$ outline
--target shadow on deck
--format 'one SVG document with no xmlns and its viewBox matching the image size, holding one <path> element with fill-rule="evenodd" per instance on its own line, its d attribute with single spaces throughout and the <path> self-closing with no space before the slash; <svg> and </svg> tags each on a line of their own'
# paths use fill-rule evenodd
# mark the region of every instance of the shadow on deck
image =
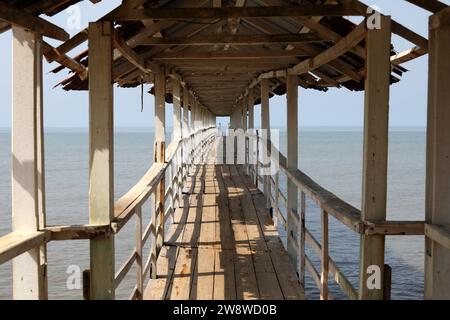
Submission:
<svg viewBox="0 0 450 320">
<path fill-rule="evenodd" d="M 244 174 L 241 167 L 232 165 L 212 165 L 196 166 L 196 172 L 191 177 L 191 184 L 183 195 L 183 206 L 175 211 L 174 222 L 167 231 L 166 241 L 158 260 L 157 269 L 158 278 L 150 280 L 144 294 L 144 299 L 149 300 L 171 299 L 178 300 L 213 300 L 272 299 L 276 300 L 289 299 L 305 299 L 305 295 L 289 258 L 279 238 L 278 232 L 265 206 L 266 198 L 254 185 L 249 177 Z"/>
</svg>

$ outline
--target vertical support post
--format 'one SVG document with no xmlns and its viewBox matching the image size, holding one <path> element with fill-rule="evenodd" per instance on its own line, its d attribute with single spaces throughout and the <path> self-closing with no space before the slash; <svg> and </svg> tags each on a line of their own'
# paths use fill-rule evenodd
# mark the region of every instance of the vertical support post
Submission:
<svg viewBox="0 0 450 320">
<path fill-rule="evenodd" d="M 187 87 L 185 87 L 183 93 L 183 152 L 182 156 L 183 162 L 182 167 L 183 165 L 183 187 L 187 182 L 188 168 L 189 169 L 188 165 L 189 155 L 189 134 L 190 130 L 189 125 L 189 92 Z"/>
<path fill-rule="evenodd" d="M 390 62 L 391 42 L 391 17 L 381 16 L 381 29 L 367 30 L 366 43 L 367 56 L 366 61 L 366 67 L 367 71 L 365 83 L 364 136 L 363 168 L 362 203 L 362 217 L 363 221 L 381 222 L 386 220 L 387 176 L 388 136 L 389 90 L 391 66 Z M 360 247 L 360 274 L 359 299 L 383 299 L 383 284 L 385 241 L 385 235 L 362 235 Z"/>
<path fill-rule="evenodd" d="M 181 94 L 181 85 L 179 81 L 175 79 L 172 79 L 173 110 L 173 141 L 180 141 L 182 137 L 182 133 Z M 179 161 L 178 156 L 179 152 L 177 150 L 174 156 L 175 167 L 173 167 L 172 178 L 175 176 L 177 177 L 177 183 L 172 185 L 173 187 L 172 191 L 171 202 L 172 210 L 175 211 L 175 203 L 178 208 L 181 202 L 181 180 L 178 174 L 178 169 Z M 175 198 L 174 196 L 175 194 L 179 195 Z"/>
<path fill-rule="evenodd" d="M 248 93 L 248 109 L 249 115 L 248 126 L 251 139 L 250 138 L 249 145 L 249 152 L 250 158 L 249 162 L 251 163 L 249 167 L 250 172 L 248 173 L 254 172 L 255 168 L 256 168 L 255 164 L 255 160 L 256 146 L 253 137 L 255 133 L 254 120 L 254 96 L 253 89 L 250 89 Z M 254 179 L 254 176 L 251 177 Z"/>
<path fill-rule="evenodd" d="M 12 225 L 14 232 L 35 232 L 45 226 L 45 202 L 43 150 L 43 129 L 42 114 L 43 110 L 42 79 L 42 37 L 36 33 L 14 26 L 12 45 L 13 54 L 12 101 Z M 47 299 L 46 254 L 46 245 L 41 245 L 13 259 L 13 299 Z"/>
<path fill-rule="evenodd" d="M 306 197 L 304 192 L 302 190 L 301 195 L 301 207 L 300 224 L 299 226 L 300 230 L 299 259 L 300 261 L 298 262 L 299 266 L 299 276 L 300 282 L 303 288 L 305 287 L 305 264 L 306 256 L 305 252 L 306 234 Z"/>
<path fill-rule="evenodd" d="M 287 89 L 287 139 L 287 164 L 288 170 L 298 170 L 298 77 L 290 75 L 287 79 L 286 85 Z M 287 179 L 287 205 L 288 209 L 287 216 L 287 230 L 289 237 L 292 240 L 287 242 L 287 251 L 292 263 L 297 266 L 297 251 L 292 241 L 298 237 L 297 229 L 294 225 L 294 220 L 292 215 L 298 216 L 297 207 L 298 209 L 298 192 L 296 184 L 289 179 Z"/>
<path fill-rule="evenodd" d="M 269 156 L 270 152 L 269 148 L 270 140 L 270 132 L 269 134 L 270 126 L 270 121 L 269 98 L 269 79 L 261 79 L 261 122 L 263 149 L 263 157 L 264 171 L 263 169 L 264 174 L 263 178 L 264 182 L 263 192 L 267 199 L 267 207 L 270 208 L 270 179 L 269 175 L 270 171 L 269 164 L 270 159 Z"/>
<path fill-rule="evenodd" d="M 328 285 L 329 261 L 329 246 L 328 223 L 328 214 L 325 210 L 321 209 L 321 227 L 322 239 L 321 262 L 321 274 L 320 281 L 321 279 L 320 298 L 322 300 L 328 300 L 329 296 L 328 295 L 329 290 Z"/>
<path fill-rule="evenodd" d="M 143 300 L 143 294 L 144 290 L 143 285 L 144 285 L 143 278 L 143 257 L 142 234 L 142 209 L 140 206 L 136 208 L 135 220 L 136 218 L 135 225 L 135 235 L 136 257 L 136 276 L 137 296 L 137 300 Z"/>
<path fill-rule="evenodd" d="M 114 214 L 114 174 L 113 167 L 114 163 L 113 120 L 112 53 L 112 27 L 110 22 L 89 23 L 89 57 L 90 61 L 89 76 L 90 155 L 89 198 L 89 224 L 98 225 L 110 224 Z M 91 299 L 115 299 L 114 274 L 114 236 L 110 235 L 102 239 L 90 239 L 91 265 Z"/>
<path fill-rule="evenodd" d="M 177 141 L 181 139 L 182 135 L 181 112 L 181 86 L 179 81 L 178 80 L 174 80 L 172 81 L 173 99 L 173 140 Z"/>
<path fill-rule="evenodd" d="M 450 137 L 448 133 L 448 124 L 450 120 L 450 93 L 448 86 L 450 79 L 450 62 L 448 58 L 450 53 L 450 9 L 448 8 L 430 17 L 429 58 L 429 73 L 427 141 L 426 214 L 426 223 L 450 225 L 450 200 L 449 196 L 450 190 Z M 450 250 L 427 237 L 426 241 L 425 268 L 425 299 L 450 299 Z"/>
<path fill-rule="evenodd" d="M 155 75 L 155 138 L 154 161 L 156 163 L 165 163 L 165 128 L 166 124 L 165 117 L 165 106 L 166 84 L 166 76 L 164 71 L 163 71 Z M 155 210 L 157 210 L 157 214 L 155 216 L 156 238 L 156 256 L 157 258 L 164 242 L 165 209 L 165 175 L 162 176 L 155 193 Z M 152 270 L 152 274 L 154 277 L 157 273 L 156 262 Z"/>
</svg>

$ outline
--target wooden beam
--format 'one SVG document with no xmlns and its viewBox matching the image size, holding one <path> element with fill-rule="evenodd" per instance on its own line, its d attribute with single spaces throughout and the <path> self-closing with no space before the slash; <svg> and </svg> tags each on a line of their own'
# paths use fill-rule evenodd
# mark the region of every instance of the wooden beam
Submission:
<svg viewBox="0 0 450 320">
<path fill-rule="evenodd" d="M 417 46 L 427 49 L 428 45 L 428 40 L 422 36 L 404 26 L 391 18 L 391 27 L 392 33 L 396 34 L 401 37 L 409 41 Z M 352 6 L 356 9 L 362 14 L 366 15 L 369 8 L 366 4 L 362 3 L 358 0 L 339 0 L 341 3 Z"/>
<path fill-rule="evenodd" d="M 344 37 L 332 47 L 329 49 L 308 60 L 304 61 L 288 70 L 288 74 L 303 74 L 318 68 L 338 58 L 350 50 L 363 40 L 365 36 L 366 32 L 365 25 L 365 21 L 359 25 L 350 33 Z"/>
<path fill-rule="evenodd" d="M 246 60 L 251 60 L 273 58 L 278 58 L 301 57 L 307 56 L 303 50 L 293 49 L 295 50 L 275 50 L 265 49 L 263 50 L 251 50 L 245 51 L 241 50 L 237 51 L 214 51 L 200 52 L 196 51 L 168 52 L 158 55 L 153 58 L 155 60 L 170 60 L 187 59 L 210 60 L 223 60 L 227 59 Z"/>
<path fill-rule="evenodd" d="M 256 35 L 204 35 L 187 38 L 184 37 L 180 38 L 149 38 L 141 41 L 136 45 L 147 46 L 169 46 L 174 45 L 193 46 L 216 45 L 261 45 L 273 43 L 305 43 L 324 42 L 325 40 L 313 34 L 274 34 L 260 35 L 254 34 Z"/>
<path fill-rule="evenodd" d="M 86 80 L 88 77 L 88 71 L 86 67 L 74 59 L 70 57 L 65 54 L 61 53 L 46 42 L 43 42 L 44 48 L 44 54 L 48 61 L 57 61 L 61 65 L 69 69 L 75 73 L 79 76 L 81 80 Z M 46 57 L 51 57 L 49 58 Z"/>
<path fill-rule="evenodd" d="M 44 36 L 52 38 L 58 40 L 65 41 L 69 39 L 69 34 L 61 28 L 41 18 L 35 16 L 8 4 L 0 1 L 0 19 L 17 26 L 40 33 Z"/>
<path fill-rule="evenodd" d="M 429 11 L 433 13 L 436 13 L 446 8 L 448 6 L 447 5 L 439 1 L 435 0 L 405 0 L 408 2 L 417 6 L 421 8 Z"/>
<path fill-rule="evenodd" d="M 424 55 L 428 53 L 428 50 L 420 47 L 413 47 L 413 48 L 406 50 L 395 55 L 391 56 L 391 63 L 394 65 L 399 65 L 408 62 Z"/>
<path fill-rule="evenodd" d="M 128 61 L 134 65 L 139 69 L 145 73 L 159 73 L 159 67 L 157 64 L 147 61 L 147 62 L 141 57 L 130 47 L 126 43 L 120 36 L 117 31 L 113 31 L 113 40 L 114 46 Z"/>
<path fill-rule="evenodd" d="M 381 29 L 368 30 L 366 41 L 367 54 L 366 63 L 365 96 L 364 129 L 363 174 L 363 181 L 361 217 L 363 221 L 382 222 L 386 221 L 387 177 L 388 136 L 389 92 L 391 65 L 390 61 L 391 43 L 391 22 L 389 17 L 381 16 Z M 383 235 L 361 235 L 360 262 L 360 276 L 359 299 L 383 299 L 383 286 L 385 238 Z M 375 272 L 369 268 L 373 266 L 377 267 L 380 272 L 379 279 L 368 278 Z M 381 287 L 375 287 L 375 283 L 380 283 Z"/>
<path fill-rule="evenodd" d="M 114 216 L 114 153 L 113 130 L 114 125 L 113 116 L 113 103 L 112 68 L 113 56 L 112 47 L 113 29 L 111 23 L 106 22 L 89 23 L 89 105 L 90 123 L 89 130 L 90 134 L 89 197 L 89 223 L 93 225 L 101 225 L 110 224 Z M 91 239 L 90 246 L 91 263 L 90 261 L 91 281 L 90 295 L 92 299 L 114 299 L 115 295 L 114 277 L 115 263 L 114 236 L 111 235 L 102 239 Z"/>
<path fill-rule="evenodd" d="M 132 10 L 125 8 L 112 13 L 105 18 L 110 20 L 121 21 L 133 20 L 131 21 L 151 19 L 153 20 L 176 19 L 227 19 L 250 18 L 268 18 L 285 17 L 304 16 L 308 17 L 315 16 L 361 16 L 360 11 L 349 5 L 299 5 L 295 6 L 276 6 L 254 7 L 232 7 L 210 8 L 159 8 L 137 9 Z"/>
<path fill-rule="evenodd" d="M 45 223 L 45 217 L 44 212 L 45 200 L 44 178 L 42 128 L 43 122 L 42 38 L 39 34 L 13 25 L 12 52 L 12 125 L 11 131 L 12 141 L 12 169 L 11 173 L 12 199 L 12 226 L 14 232 L 25 233 L 36 233 Z M 29 251 L 13 260 L 13 299 L 45 299 L 47 295 L 46 265 L 41 263 L 42 259 L 40 247 L 36 246 Z M 45 247 L 41 248 L 45 254 Z"/>
<path fill-rule="evenodd" d="M 49 63 L 50 63 L 56 60 L 56 58 L 60 55 L 64 55 L 84 42 L 87 41 L 88 37 L 88 29 L 84 29 L 78 33 L 74 36 L 53 50 L 53 51 L 46 53 L 46 58 Z"/>
</svg>

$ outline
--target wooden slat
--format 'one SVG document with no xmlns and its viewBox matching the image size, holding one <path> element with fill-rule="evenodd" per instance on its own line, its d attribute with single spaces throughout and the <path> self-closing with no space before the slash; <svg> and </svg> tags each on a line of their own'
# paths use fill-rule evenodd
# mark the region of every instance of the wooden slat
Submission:
<svg viewBox="0 0 450 320">
<path fill-rule="evenodd" d="M 128 273 L 136 260 L 137 256 L 136 251 L 134 251 L 122 266 L 116 273 L 114 283 L 116 288 L 117 288 Z"/>
<path fill-rule="evenodd" d="M 368 235 L 420 235 L 424 235 L 424 221 L 395 221 L 377 222 L 373 223 L 365 221 L 365 234 Z"/>
<path fill-rule="evenodd" d="M 448 6 L 447 5 L 439 1 L 435 0 L 405 0 L 408 2 L 417 6 L 421 8 L 429 11 L 433 13 L 436 13 L 446 8 Z"/>
<path fill-rule="evenodd" d="M 1 237 L 0 238 L 0 265 L 30 250 L 40 246 L 48 240 L 50 235 L 49 232 L 32 232 L 28 233 L 22 232 L 13 232 Z"/>
<path fill-rule="evenodd" d="M 52 241 L 80 240 L 104 237 L 110 233 L 111 229 L 109 225 L 73 225 L 71 226 L 50 226 L 45 228 L 46 231 L 50 232 L 50 236 Z"/>
</svg>

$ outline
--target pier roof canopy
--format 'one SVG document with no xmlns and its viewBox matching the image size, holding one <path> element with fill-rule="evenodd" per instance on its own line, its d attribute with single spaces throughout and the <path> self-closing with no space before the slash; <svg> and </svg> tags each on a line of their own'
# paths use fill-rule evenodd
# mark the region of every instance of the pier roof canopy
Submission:
<svg viewBox="0 0 450 320">
<path fill-rule="evenodd" d="M 351 90 L 363 90 L 365 71 L 365 30 L 377 26 L 376 13 L 358 0 L 146 0 L 124 0 L 120 6 L 101 19 L 114 23 L 114 60 L 113 71 L 114 81 L 121 87 L 133 87 L 153 82 L 155 73 L 166 72 L 170 77 L 178 79 L 197 97 L 200 103 L 217 115 L 229 115 L 237 101 L 251 90 L 257 90 L 261 79 L 269 78 L 272 94 L 284 94 L 286 90 L 283 78 L 287 75 L 298 75 L 300 86 L 324 91 L 331 87 L 344 87 Z M 82 50 L 76 57 L 70 57 L 65 54 L 86 41 L 88 37 L 86 29 L 56 48 L 46 44 L 44 53 L 48 61 L 58 61 L 61 65 L 54 72 L 69 68 L 73 73 L 59 84 L 66 90 L 88 90 L 88 50 Z M 392 45 L 391 60 L 392 64 L 391 83 L 397 83 L 405 70 L 400 64 L 427 53 L 428 40 L 423 37 L 392 20 L 392 32 L 412 42 L 412 49 L 398 54 Z M 51 15 L 78 1 L 47 1 L 5 1 L 32 14 L 44 13 Z M 408 1 L 432 12 L 447 6 L 438 1 Z M 167 100 L 172 101 L 169 80 Z"/>
</svg>

